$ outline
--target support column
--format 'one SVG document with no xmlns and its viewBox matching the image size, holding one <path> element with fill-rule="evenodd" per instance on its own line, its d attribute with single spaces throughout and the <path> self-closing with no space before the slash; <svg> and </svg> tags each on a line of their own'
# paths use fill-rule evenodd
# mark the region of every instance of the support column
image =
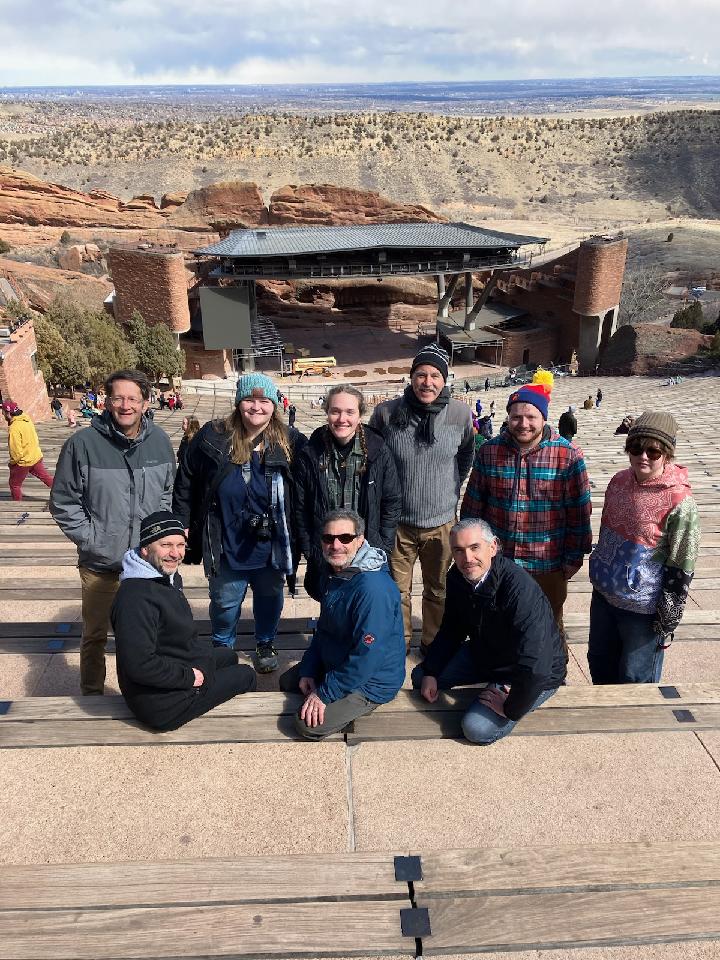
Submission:
<svg viewBox="0 0 720 960">
<path fill-rule="evenodd" d="M 466 304 L 465 309 L 466 319 L 473 309 L 473 276 L 471 272 L 465 272 L 465 296 Z M 474 324 L 469 328 L 474 330 Z"/>
</svg>

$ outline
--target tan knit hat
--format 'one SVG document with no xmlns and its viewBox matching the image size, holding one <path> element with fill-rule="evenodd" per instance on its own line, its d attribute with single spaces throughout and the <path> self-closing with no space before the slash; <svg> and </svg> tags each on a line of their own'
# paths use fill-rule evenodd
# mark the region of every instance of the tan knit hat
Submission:
<svg viewBox="0 0 720 960">
<path fill-rule="evenodd" d="M 631 440 L 641 438 L 652 438 L 662 443 L 674 451 L 675 449 L 678 425 L 672 414 L 661 412 L 646 411 L 634 421 L 628 432 L 627 439 L 628 444 Z"/>
</svg>

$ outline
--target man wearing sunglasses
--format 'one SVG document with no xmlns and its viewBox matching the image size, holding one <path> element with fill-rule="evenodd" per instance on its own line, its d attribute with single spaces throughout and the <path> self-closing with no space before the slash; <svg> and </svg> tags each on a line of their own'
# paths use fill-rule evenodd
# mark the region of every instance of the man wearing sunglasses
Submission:
<svg viewBox="0 0 720 960">
<path fill-rule="evenodd" d="M 306 697 L 296 717 L 296 729 L 306 739 L 319 740 L 342 729 L 349 723 L 395 697 L 405 678 L 405 642 L 399 589 L 390 576 L 385 552 L 368 544 L 364 537 L 364 522 L 356 512 L 348 509 L 339 509 L 326 514 L 321 539 L 325 568 L 322 579 L 320 616 L 311 642 L 300 663 L 283 674 L 278 681 L 283 692 L 300 692 Z"/>
</svg>

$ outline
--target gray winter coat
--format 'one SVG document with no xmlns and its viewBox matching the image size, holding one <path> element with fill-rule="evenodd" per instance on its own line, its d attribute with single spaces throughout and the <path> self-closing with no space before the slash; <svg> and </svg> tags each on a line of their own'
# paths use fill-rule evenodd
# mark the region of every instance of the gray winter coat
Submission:
<svg viewBox="0 0 720 960">
<path fill-rule="evenodd" d="M 171 510 L 172 492 L 176 466 L 175 454 L 166 433 L 144 416 L 137 438 L 130 440 L 117 430 L 108 411 L 93 418 L 89 427 L 75 433 L 64 444 L 59 457 L 50 499 L 50 512 L 65 535 L 78 546 L 78 564 L 96 571 L 120 571 L 124 553 L 139 542 L 140 522 L 146 516 L 158 510 Z"/>
</svg>

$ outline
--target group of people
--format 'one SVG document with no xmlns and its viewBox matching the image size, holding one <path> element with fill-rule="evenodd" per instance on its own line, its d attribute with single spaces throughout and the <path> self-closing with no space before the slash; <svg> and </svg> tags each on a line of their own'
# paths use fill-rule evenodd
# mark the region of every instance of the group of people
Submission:
<svg viewBox="0 0 720 960">
<path fill-rule="evenodd" d="M 549 390 L 530 384 L 514 390 L 507 401 L 507 424 L 476 450 L 470 408 L 448 392 L 448 355 L 433 343 L 416 354 L 403 395 L 379 404 L 366 424 L 364 395 L 353 386 L 332 386 L 323 401 L 327 421 L 307 438 L 283 420 L 276 384 L 261 372 L 241 375 L 230 415 L 187 432 L 176 461 L 168 437 L 147 416 L 150 384 L 138 371 L 119 371 L 108 378 L 106 410 L 87 429 L 67 439 L 58 462 L 49 508 L 60 527 L 78 546 L 82 596 L 81 688 L 84 694 L 102 694 L 105 676 L 104 650 L 110 618 L 115 630 L 119 685 L 136 717 L 157 729 L 173 729 L 231 697 L 255 688 L 255 674 L 278 669 L 276 638 L 286 586 L 292 594 L 301 554 L 306 558 L 305 587 L 321 605 L 316 630 L 302 661 L 279 677 L 280 689 L 303 695 L 296 728 L 309 740 L 325 737 L 395 696 L 402 685 L 412 633 L 412 580 L 418 559 L 422 576 L 421 663 L 412 671 L 412 685 L 431 703 L 450 686 L 485 683 L 462 722 L 466 738 L 492 744 L 566 682 L 567 649 L 562 617 L 568 584 L 592 549 L 590 487 L 582 452 L 548 424 Z M 588 659 L 593 683 L 658 682 L 664 650 L 681 618 L 698 548 L 697 512 L 684 469 L 673 462 L 677 425 L 668 413 L 647 412 L 635 420 L 625 442 L 630 466 L 612 479 L 590 568 L 593 591 Z M 211 638 L 199 638 L 177 569 L 182 561 L 202 563 L 209 582 Z M 240 665 L 234 649 L 238 622 L 248 586 L 252 587 L 256 645 L 254 667 Z"/>
</svg>

